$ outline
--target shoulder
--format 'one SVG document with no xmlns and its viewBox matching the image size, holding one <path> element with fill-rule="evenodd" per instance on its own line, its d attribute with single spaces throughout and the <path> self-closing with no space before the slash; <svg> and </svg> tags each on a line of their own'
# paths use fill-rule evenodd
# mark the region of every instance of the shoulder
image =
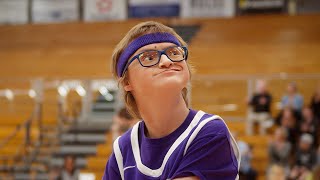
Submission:
<svg viewBox="0 0 320 180">
<path fill-rule="evenodd" d="M 231 136 L 227 127 L 223 120 L 218 116 L 210 114 L 205 114 L 193 131 L 190 136 L 184 150 L 185 155 L 185 159 L 190 160 L 207 168 L 210 163 L 211 168 L 215 169 L 222 166 L 229 171 L 235 174 L 237 173 L 238 163 L 238 157 L 240 161 L 240 156 L 238 148 L 235 143 L 231 138 Z M 224 165 L 220 164 L 224 161 Z"/>
<path fill-rule="evenodd" d="M 229 133 L 227 126 L 223 119 L 219 116 L 210 114 L 205 114 L 199 124 L 206 122 L 201 129 L 199 133 L 203 134 L 212 135 L 228 135 Z"/>
</svg>

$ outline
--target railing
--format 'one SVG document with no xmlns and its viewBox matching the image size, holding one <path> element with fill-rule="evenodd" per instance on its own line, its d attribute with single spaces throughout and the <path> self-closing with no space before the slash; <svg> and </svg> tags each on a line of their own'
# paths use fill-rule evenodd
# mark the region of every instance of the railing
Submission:
<svg viewBox="0 0 320 180">
<path fill-rule="evenodd" d="M 10 174 L 12 174 L 16 165 L 20 162 L 22 162 L 27 166 L 25 167 L 30 167 L 31 164 L 36 155 L 35 152 L 37 152 L 39 148 L 42 141 L 41 139 L 42 135 L 41 126 L 41 104 L 37 104 L 35 108 L 30 117 L 22 123 L 16 126 L 12 133 L 11 133 L 0 142 L 0 149 L 6 147 L 10 141 L 14 139 L 18 134 L 19 132 L 24 131 L 24 140 L 18 144 L 17 145 L 16 151 L 13 155 L 9 156 L 0 156 L 0 161 L 2 165 L 2 169 L 1 170 Z M 31 128 L 33 124 L 33 123 L 37 123 L 37 128 L 39 131 L 38 137 L 33 141 L 32 142 Z"/>
</svg>

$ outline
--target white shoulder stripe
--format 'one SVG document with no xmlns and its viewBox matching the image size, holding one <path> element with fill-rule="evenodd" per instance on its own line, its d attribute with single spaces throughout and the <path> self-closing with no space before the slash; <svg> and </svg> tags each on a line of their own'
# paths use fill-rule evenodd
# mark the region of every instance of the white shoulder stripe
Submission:
<svg viewBox="0 0 320 180">
<path fill-rule="evenodd" d="M 140 155 L 140 151 L 138 139 L 138 132 L 139 124 L 136 124 L 133 128 L 131 134 L 131 139 L 132 149 L 137 166 L 140 172 L 148 176 L 154 177 L 158 177 L 161 176 L 165 166 L 168 160 L 174 151 L 189 134 L 193 128 L 197 125 L 200 120 L 205 113 L 202 111 L 198 111 L 197 113 L 188 127 L 178 138 L 173 144 L 165 156 L 161 166 L 159 169 L 154 169 L 156 170 L 151 169 L 143 164 L 142 163 Z"/>
<path fill-rule="evenodd" d="M 240 152 L 236 142 L 230 131 L 228 127 L 224 121 L 220 116 L 215 115 L 213 116 L 208 118 L 202 121 L 197 127 L 191 135 L 188 140 L 184 151 L 184 156 L 186 153 L 188 148 L 197 135 L 198 133 L 202 128 L 205 124 L 212 120 L 218 119 L 222 121 L 225 125 L 227 128 L 228 132 L 230 136 L 231 144 L 232 149 L 235 154 L 237 160 L 238 170 L 239 172 L 241 157 Z M 236 180 L 240 179 L 239 178 L 239 175 L 237 175 Z"/>
<path fill-rule="evenodd" d="M 211 117 L 210 117 L 202 121 L 197 127 L 194 131 L 189 138 L 185 147 L 184 154 L 182 155 L 185 155 L 188 148 L 199 132 L 206 123 L 212 120 L 219 118 L 222 119 L 218 116 L 216 115 Z"/>
<path fill-rule="evenodd" d="M 121 177 L 122 180 L 124 180 L 124 173 L 123 162 L 123 158 L 120 150 L 119 143 L 119 138 L 122 136 L 120 136 L 114 141 L 113 146 L 115 156 L 118 166 Z"/>
</svg>

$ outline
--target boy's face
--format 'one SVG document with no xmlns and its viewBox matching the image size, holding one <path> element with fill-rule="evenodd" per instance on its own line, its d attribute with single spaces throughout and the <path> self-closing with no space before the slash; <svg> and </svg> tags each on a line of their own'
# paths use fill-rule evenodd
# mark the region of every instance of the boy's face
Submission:
<svg viewBox="0 0 320 180">
<path fill-rule="evenodd" d="M 310 149 L 311 145 L 310 143 L 305 142 L 301 141 L 299 145 L 301 150 L 306 151 Z"/>
<path fill-rule="evenodd" d="M 145 67 L 141 66 L 138 60 L 133 61 L 128 68 L 128 75 L 129 83 L 123 88 L 127 91 L 130 91 L 134 94 L 146 95 L 162 91 L 171 92 L 171 91 L 175 92 L 180 91 L 185 87 L 186 87 L 190 76 L 188 68 L 186 61 L 172 62 L 167 56 L 163 54 L 160 59 L 159 63 L 153 66 L 149 67 Z M 138 54 L 147 50 L 163 50 L 169 47 L 177 45 L 170 43 L 154 43 L 142 47 L 135 52 L 132 57 Z"/>
<path fill-rule="evenodd" d="M 294 94 L 296 92 L 295 87 L 291 84 L 290 83 L 287 87 L 287 90 L 289 94 Z"/>
<path fill-rule="evenodd" d="M 313 113 L 311 109 L 309 108 L 304 108 L 302 113 L 304 118 L 306 119 L 304 120 L 308 120 L 306 121 L 311 120 L 312 120 Z"/>
</svg>

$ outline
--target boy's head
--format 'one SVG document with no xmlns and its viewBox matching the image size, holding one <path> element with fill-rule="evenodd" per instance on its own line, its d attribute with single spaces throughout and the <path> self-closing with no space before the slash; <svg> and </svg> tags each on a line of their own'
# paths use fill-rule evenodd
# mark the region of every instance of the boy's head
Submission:
<svg viewBox="0 0 320 180">
<path fill-rule="evenodd" d="M 160 23 L 152 21 L 140 23 L 133 27 L 117 45 L 114 50 L 112 57 L 112 71 L 114 76 L 117 77 L 120 86 L 123 92 L 124 98 L 125 103 L 128 111 L 133 117 L 137 118 L 141 118 L 137 105 L 135 98 L 131 91 L 124 89 L 124 86 L 128 83 L 129 79 L 128 66 L 128 60 L 130 60 L 135 52 L 140 48 L 149 44 L 156 43 L 160 43 L 165 42 L 172 43 L 178 46 L 185 46 L 187 45 L 185 41 L 171 28 Z M 187 87 L 184 87 L 181 93 L 186 104 L 188 105 L 187 92 Z M 189 65 L 187 63 L 189 73 L 191 78 L 191 70 Z"/>
<path fill-rule="evenodd" d="M 262 94 L 267 92 L 267 82 L 265 80 L 259 79 L 258 81 L 257 79 L 256 85 L 256 89 L 257 93 L 261 93 Z"/>
<path fill-rule="evenodd" d="M 306 151 L 310 150 L 311 147 L 313 142 L 313 138 L 312 135 L 308 134 L 309 133 L 305 133 L 303 134 L 302 134 L 300 138 L 299 147 L 301 150 Z"/>
<path fill-rule="evenodd" d="M 284 127 L 281 127 L 277 128 L 274 134 L 274 136 L 275 140 L 280 141 L 285 141 L 287 138 L 287 131 Z"/>
<path fill-rule="evenodd" d="M 293 94 L 297 92 L 298 91 L 297 84 L 294 82 L 290 82 L 287 87 L 287 91 L 289 94 Z"/>
<path fill-rule="evenodd" d="M 68 155 L 64 157 L 64 166 L 65 170 L 69 171 L 67 172 L 72 172 L 75 168 L 75 157 L 70 155 Z"/>
</svg>

